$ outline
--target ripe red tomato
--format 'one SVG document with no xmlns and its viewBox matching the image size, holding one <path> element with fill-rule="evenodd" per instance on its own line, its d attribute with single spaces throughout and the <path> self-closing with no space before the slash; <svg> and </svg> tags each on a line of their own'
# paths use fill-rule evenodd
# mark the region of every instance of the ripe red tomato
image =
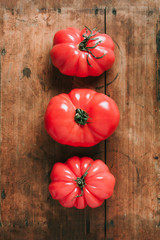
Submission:
<svg viewBox="0 0 160 240">
<path fill-rule="evenodd" d="M 87 27 L 86 27 L 81 31 L 75 28 L 70 27 L 64 30 L 61 30 L 56 33 L 53 40 L 53 47 L 50 53 L 53 64 L 56 67 L 60 70 L 60 72 L 66 75 L 81 77 L 94 76 L 99 76 L 105 71 L 111 68 L 115 60 L 114 52 L 114 44 L 110 36 L 106 34 L 101 34 L 95 31 L 95 29 L 91 30 Z"/>
<path fill-rule="evenodd" d="M 120 117 L 118 108 L 115 102 L 111 98 L 104 94 L 95 92 L 95 91 L 88 89 L 74 89 L 68 94 L 61 94 L 56 96 L 51 99 L 47 108 L 45 115 L 45 127 L 50 136 L 59 143 L 68 145 L 75 146 L 87 147 L 92 146 L 109 137 L 114 131 L 118 125 Z"/>
<path fill-rule="evenodd" d="M 80 158 L 75 156 L 66 161 L 66 163 L 56 163 L 53 167 L 51 174 L 51 182 L 49 186 L 49 190 L 51 195 L 53 199 L 58 200 L 62 206 L 72 208 L 70 207 L 75 207 L 79 209 L 83 209 L 88 205 L 89 207 L 94 208 L 99 207 L 103 202 L 103 201 L 111 196 L 114 190 L 115 180 L 114 176 L 110 173 L 108 168 L 105 163 L 100 160 L 95 160 L 94 162 L 91 158 L 85 157 Z"/>
</svg>

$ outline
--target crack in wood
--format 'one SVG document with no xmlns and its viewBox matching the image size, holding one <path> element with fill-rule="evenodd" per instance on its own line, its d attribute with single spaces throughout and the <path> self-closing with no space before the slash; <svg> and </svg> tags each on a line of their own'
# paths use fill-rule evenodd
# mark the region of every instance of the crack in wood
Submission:
<svg viewBox="0 0 160 240">
<path fill-rule="evenodd" d="M 157 84 L 157 100 L 159 103 L 160 99 L 160 30 L 158 30 L 160 22 L 159 20 L 157 23 L 157 33 L 156 37 L 157 53 L 157 62 L 156 60 L 157 70 L 156 78 Z"/>
</svg>

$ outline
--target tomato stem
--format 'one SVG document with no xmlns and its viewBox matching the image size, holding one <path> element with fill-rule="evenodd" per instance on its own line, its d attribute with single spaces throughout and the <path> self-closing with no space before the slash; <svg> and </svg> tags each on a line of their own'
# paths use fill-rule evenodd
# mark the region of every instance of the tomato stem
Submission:
<svg viewBox="0 0 160 240">
<path fill-rule="evenodd" d="M 87 62 L 90 67 L 92 67 L 92 65 L 90 63 L 88 57 L 89 59 L 89 54 L 91 54 L 95 59 L 99 59 L 105 56 L 106 54 L 106 53 L 99 57 L 97 57 L 92 53 L 90 49 L 95 49 L 93 48 L 97 47 L 98 44 L 102 42 L 100 41 L 98 41 L 95 45 L 91 47 L 87 47 L 88 41 L 90 40 L 95 41 L 93 40 L 97 40 L 100 38 L 93 38 L 98 32 L 98 31 L 93 34 L 93 30 L 94 32 L 96 28 L 95 28 L 92 30 L 91 30 L 86 26 L 85 25 L 86 30 L 86 34 L 87 34 L 89 29 L 90 33 L 88 36 L 84 34 L 82 35 L 84 38 L 85 39 L 81 42 L 80 42 L 79 46 L 79 50 L 88 52 L 87 57 Z"/>
<path fill-rule="evenodd" d="M 77 185 L 80 189 L 81 190 L 81 194 L 76 196 L 75 198 L 77 198 L 83 196 L 84 192 L 83 191 L 84 186 L 86 185 L 85 181 L 85 177 L 86 177 L 91 166 L 91 164 L 89 164 L 89 166 L 85 172 L 81 177 L 77 177 L 77 179 L 73 181 L 76 181 Z"/>
<path fill-rule="evenodd" d="M 74 120 L 75 120 L 77 124 L 84 125 L 87 123 L 88 118 L 88 114 L 84 111 L 81 109 L 76 109 L 75 111 L 75 115 Z"/>
</svg>

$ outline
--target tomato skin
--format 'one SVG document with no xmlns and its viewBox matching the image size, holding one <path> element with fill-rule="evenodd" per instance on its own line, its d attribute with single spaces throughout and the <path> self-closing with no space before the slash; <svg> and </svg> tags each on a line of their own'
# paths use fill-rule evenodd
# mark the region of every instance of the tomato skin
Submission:
<svg viewBox="0 0 160 240">
<path fill-rule="evenodd" d="M 58 31 L 55 35 L 53 41 L 53 47 L 50 53 L 53 65 L 59 69 L 61 73 L 67 75 L 80 77 L 95 76 L 99 76 L 105 71 L 111 68 L 115 60 L 114 51 L 114 45 L 113 41 L 110 36 L 106 34 L 102 34 L 98 33 L 95 36 L 96 40 L 88 40 L 86 47 L 88 47 L 91 52 L 83 51 L 79 49 L 79 45 L 84 39 L 83 34 L 88 36 L 90 32 L 86 33 L 86 28 L 81 31 L 73 27 Z M 94 46 L 98 41 L 99 43 L 95 48 L 91 49 L 90 48 Z M 97 57 L 104 57 L 97 59 L 90 53 L 92 53 Z M 93 34 L 97 33 L 93 30 Z M 87 54 L 88 56 L 88 62 L 87 59 Z"/>
<path fill-rule="evenodd" d="M 50 136 L 56 141 L 62 144 L 73 146 L 88 147 L 92 146 L 109 137 L 115 130 L 118 125 L 120 117 L 119 111 L 117 106 L 115 102 L 111 98 L 104 94 L 100 93 L 96 93 L 95 91 L 88 89 L 74 89 L 68 94 L 61 94 L 54 97 L 50 100 L 45 115 L 45 127 Z M 76 109 L 81 109 L 85 111 L 88 115 L 88 119 L 86 124 L 82 125 L 78 124 L 75 120 L 75 113 Z"/>
<path fill-rule="evenodd" d="M 56 163 L 53 167 L 51 174 L 51 182 L 49 185 L 49 191 L 53 199 L 58 200 L 62 206 L 70 208 L 75 207 L 79 209 L 84 209 L 87 205 L 92 208 L 98 207 L 102 204 L 104 200 L 110 197 L 113 193 L 115 182 L 114 176 L 110 173 L 108 168 L 104 162 L 100 160 L 94 160 L 88 157 L 84 157 L 80 158 L 75 156 L 66 161 L 65 163 Z M 83 177 L 81 176 L 87 172 L 87 173 L 84 179 L 85 183 L 83 190 L 83 195 L 76 197 L 81 194 L 81 189 L 76 182 L 77 178 Z"/>
</svg>

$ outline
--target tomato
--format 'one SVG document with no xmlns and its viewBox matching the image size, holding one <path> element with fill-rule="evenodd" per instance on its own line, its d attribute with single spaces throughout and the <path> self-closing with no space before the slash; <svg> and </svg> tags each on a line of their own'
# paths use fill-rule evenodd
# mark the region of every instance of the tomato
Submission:
<svg viewBox="0 0 160 240">
<path fill-rule="evenodd" d="M 50 53 L 53 65 L 59 69 L 61 73 L 67 75 L 80 77 L 95 76 L 99 76 L 105 71 L 111 68 L 115 60 L 114 51 L 114 44 L 110 36 L 106 34 L 101 34 L 95 31 L 95 29 L 91 30 L 87 27 L 86 27 L 81 31 L 75 28 L 70 27 L 64 30 L 61 30 L 56 33 L 53 40 L 53 47 Z"/>
<path fill-rule="evenodd" d="M 106 164 L 100 160 L 96 160 L 94 162 L 91 158 L 85 157 L 80 158 L 75 156 L 66 161 L 66 163 L 56 163 L 53 167 L 51 174 L 51 182 L 49 186 L 49 190 L 51 195 L 53 199 L 58 200 L 62 206 L 72 208 L 70 207 L 75 207 L 79 209 L 83 209 L 88 205 L 89 207 L 94 208 L 99 207 L 103 202 L 103 201 L 111 196 L 114 190 L 115 180 L 114 176 L 110 173 L 108 168 Z"/>
<path fill-rule="evenodd" d="M 74 89 L 68 94 L 63 93 L 52 98 L 49 103 L 45 115 L 45 127 L 50 136 L 59 143 L 68 145 L 73 146 L 87 147 L 92 146 L 109 137 L 114 131 L 118 125 L 120 117 L 118 108 L 115 102 L 111 98 L 104 94 L 95 92 L 94 90 L 88 89 Z"/>
</svg>

